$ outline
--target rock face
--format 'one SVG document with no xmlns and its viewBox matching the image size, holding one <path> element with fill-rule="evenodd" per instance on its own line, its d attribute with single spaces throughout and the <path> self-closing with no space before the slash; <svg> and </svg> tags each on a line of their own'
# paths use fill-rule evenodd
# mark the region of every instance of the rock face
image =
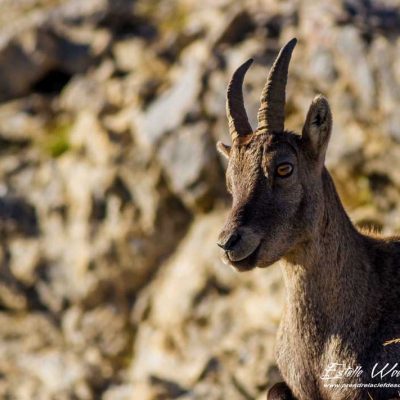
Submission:
<svg viewBox="0 0 400 400">
<path fill-rule="evenodd" d="M 267 387 L 279 379 L 272 348 L 285 297 L 279 265 L 241 275 L 221 263 L 215 242 L 229 203 L 224 186 L 224 163 L 215 152 L 215 140 L 229 141 L 225 112 L 225 90 L 233 70 L 250 56 L 256 59 L 246 78 L 245 97 L 251 123 L 255 123 L 259 98 L 269 67 L 282 44 L 295 35 L 299 41 L 290 70 L 287 100 L 287 128 L 299 131 L 312 97 L 320 91 L 329 98 L 334 114 L 334 132 L 327 160 L 349 212 L 357 223 L 393 233 L 400 229 L 400 137 L 398 109 L 400 104 L 399 13 L 394 1 L 377 2 L 340 0 L 328 5 L 305 0 L 290 3 L 271 0 L 263 10 L 256 0 L 235 1 L 143 0 L 34 0 L 20 1 L 2 0 L 0 18 L 0 235 L 0 397 L 16 399 L 103 399 L 107 400 L 140 399 L 264 399 Z"/>
</svg>

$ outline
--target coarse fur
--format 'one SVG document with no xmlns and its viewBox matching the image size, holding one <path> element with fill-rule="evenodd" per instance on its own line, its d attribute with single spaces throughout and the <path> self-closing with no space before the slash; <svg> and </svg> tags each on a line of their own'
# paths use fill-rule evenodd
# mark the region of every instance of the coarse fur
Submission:
<svg viewBox="0 0 400 400">
<path fill-rule="evenodd" d="M 265 268 L 281 259 L 286 290 L 286 302 L 277 337 L 277 363 L 285 382 L 270 389 L 268 399 L 329 400 L 386 400 L 399 397 L 400 388 L 326 387 L 325 383 L 356 383 L 387 382 L 400 384 L 400 378 L 372 379 L 369 373 L 376 363 L 380 365 L 400 363 L 400 344 L 382 345 L 387 341 L 400 337 L 400 242 L 398 238 L 381 238 L 363 233 L 355 228 L 344 210 L 331 177 L 324 165 L 325 155 L 332 129 L 332 119 L 328 100 L 318 95 L 311 104 L 301 135 L 286 131 L 257 134 L 244 144 L 234 141 L 231 147 L 218 143 L 218 150 L 229 159 L 226 175 L 227 188 L 232 196 L 232 208 L 218 241 L 226 261 L 240 271 L 247 271 L 257 267 Z M 340 363 L 353 368 L 361 366 L 364 372 L 361 376 L 332 381 L 326 381 L 320 378 L 331 363 Z M 277 174 L 277 167 L 290 164 L 292 173 L 283 177 Z"/>
</svg>

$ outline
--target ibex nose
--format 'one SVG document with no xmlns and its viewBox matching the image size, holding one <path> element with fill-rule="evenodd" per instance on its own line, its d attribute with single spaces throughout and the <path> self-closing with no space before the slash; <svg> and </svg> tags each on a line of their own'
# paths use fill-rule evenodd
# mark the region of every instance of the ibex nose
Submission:
<svg viewBox="0 0 400 400">
<path fill-rule="evenodd" d="M 240 239 L 240 234 L 235 232 L 229 236 L 230 235 L 226 235 L 222 234 L 217 242 L 217 245 L 226 251 L 231 250 Z"/>
</svg>

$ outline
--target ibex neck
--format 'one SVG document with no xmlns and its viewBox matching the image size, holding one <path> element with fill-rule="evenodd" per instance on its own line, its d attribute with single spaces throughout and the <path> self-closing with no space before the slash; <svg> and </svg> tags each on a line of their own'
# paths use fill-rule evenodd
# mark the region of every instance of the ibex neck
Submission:
<svg viewBox="0 0 400 400">
<path fill-rule="evenodd" d="M 373 300 L 370 292 L 371 287 L 368 282 L 370 278 L 370 266 L 364 236 L 357 231 L 346 214 L 335 189 L 333 182 L 328 172 L 324 170 L 323 176 L 324 188 L 324 211 L 314 232 L 308 240 L 300 245 L 287 258 L 283 270 L 287 293 L 287 312 L 293 316 L 295 324 L 322 329 L 327 334 L 333 330 L 348 329 L 348 327 L 362 326 Z"/>
<path fill-rule="evenodd" d="M 298 245 L 292 251 L 286 258 L 289 263 L 303 267 L 310 271 L 318 266 L 318 271 L 325 270 L 329 265 L 336 269 L 340 268 L 354 258 L 355 260 L 360 261 L 359 255 L 360 246 L 363 246 L 363 237 L 355 228 L 346 213 L 343 207 L 331 177 L 328 171 L 325 168 L 322 175 L 323 185 L 323 190 L 322 197 L 316 201 L 322 202 L 323 213 L 317 213 L 321 216 L 315 223 L 311 231 L 306 234 L 304 240 Z"/>
</svg>

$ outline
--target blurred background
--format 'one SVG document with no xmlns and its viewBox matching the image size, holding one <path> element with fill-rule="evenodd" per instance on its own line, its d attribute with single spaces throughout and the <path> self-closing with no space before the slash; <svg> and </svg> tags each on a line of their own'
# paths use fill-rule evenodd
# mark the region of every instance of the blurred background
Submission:
<svg viewBox="0 0 400 400">
<path fill-rule="evenodd" d="M 317 92 L 328 96 L 334 114 L 334 130 L 327 161 L 350 216 L 357 223 L 390 234 L 400 231 L 400 1 L 359 0 L 314 1 L 255 0 L 233 1 L 227 0 L 0 0 L 0 399 L 102 399 L 106 400 L 197 399 L 263 399 L 269 385 L 280 379 L 272 351 L 285 295 L 278 266 L 239 275 L 221 263 L 215 242 L 230 203 L 224 187 L 224 162 L 215 151 L 216 140 L 229 141 L 225 111 L 225 89 L 233 71 L 250 56 L 256 59 L 246 78 L 245 93 L 248 112 L 254 127 L 259 97 L 273 59 L 283 43 L 295 36 L 300 40 L 291 63 L 287 95 L 287 128 L 300 132 L 307 108 Z"/>
</svg>

